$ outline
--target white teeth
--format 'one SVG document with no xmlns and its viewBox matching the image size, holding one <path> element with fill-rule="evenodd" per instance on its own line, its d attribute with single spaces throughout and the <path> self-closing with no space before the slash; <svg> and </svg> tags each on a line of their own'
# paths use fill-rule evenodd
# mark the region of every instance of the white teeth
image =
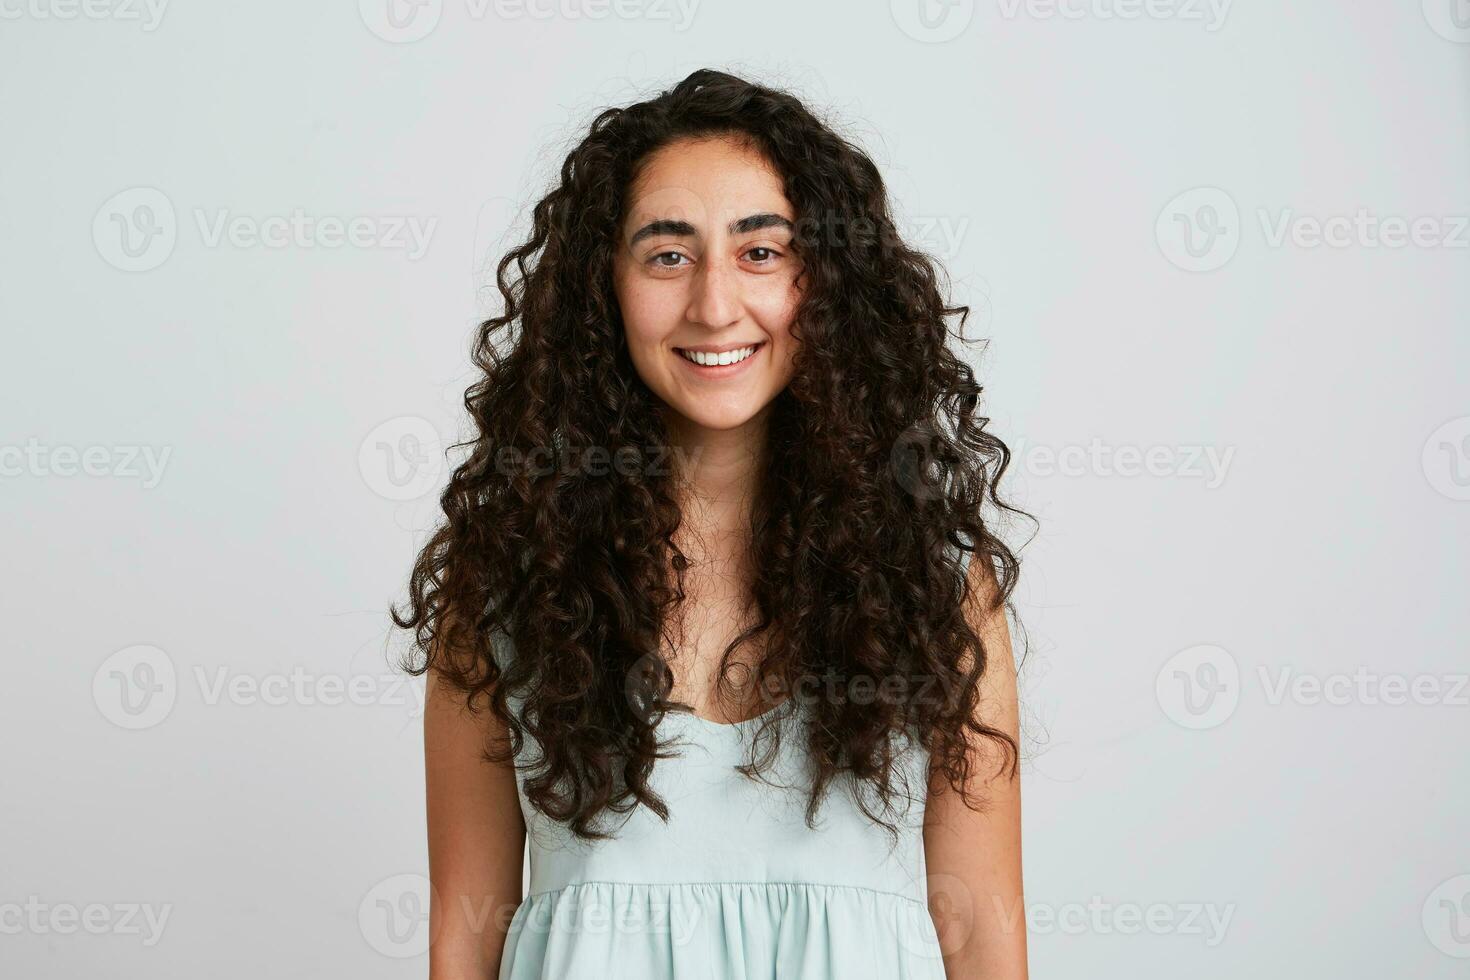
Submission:
<svg viewBox="0 0 1470 980">
<path fill-rule="evenodd" d="M 694 363 L 706 366 L 728 365 L 742 361 L 754 353 L 758 345 L 737 349 L 717 354 L 680 350 L 681 355 Z"/>
</svg>

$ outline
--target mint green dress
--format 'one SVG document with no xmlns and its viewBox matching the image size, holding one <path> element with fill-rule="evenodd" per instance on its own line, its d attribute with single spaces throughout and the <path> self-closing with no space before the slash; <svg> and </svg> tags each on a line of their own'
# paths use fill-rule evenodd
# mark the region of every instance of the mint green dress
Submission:
<svg viewBox="0 0 1470 980">
<path fill-rule="evenodd" d="M 600 823 L 616 833 L 611 840 L 584 843 L 528 805 L 517 776 L 530 853 L 530 889 L 509 924 L 498 980 L 946 980 L 937 934 L 928 910 L 922 830 L 927 754 L 915 740 L 903 740 L 899 759 L 910 789 L 900 808 L 898 845 L 860 811 L 845 782 L 838 781 L 823 802 L 813 831 L 803 822 L 807 788 L 802 701 L 792 699 L 748 721 L 725 726 L 685 712 L 666 714 L 659 730 L 680 754 L 656 762 L 651 783 L 670 808 L 667 824 L 643 807 Z M 765 721 L 786 726 L 776 763 L 756 782 L 733 769 L 748 756 L 750 739 Z M 536 753 L 529 738 L 517 763 L 531 762 Z"/>
</svg>

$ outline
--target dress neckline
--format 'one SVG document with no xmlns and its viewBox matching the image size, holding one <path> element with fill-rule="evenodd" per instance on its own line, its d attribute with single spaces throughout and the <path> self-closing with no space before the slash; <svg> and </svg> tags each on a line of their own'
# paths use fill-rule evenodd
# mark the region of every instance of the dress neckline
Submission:
<svg viewBox="0 0 1470 980">
<path fill-rule="evenodd" d="M 789 696 L 773 706 L 750 718 L 733 722 L 719 722 L 712 719 L 706 718 L 691 711 L 670 711 L 670 715 L 675 714 L 688 717 L 693 722 L 705 728 L 719 730 L 740 731 L 754 727 L 767 718 L 785 709 L 789 709 L 794 698 Z"/>
</svg>

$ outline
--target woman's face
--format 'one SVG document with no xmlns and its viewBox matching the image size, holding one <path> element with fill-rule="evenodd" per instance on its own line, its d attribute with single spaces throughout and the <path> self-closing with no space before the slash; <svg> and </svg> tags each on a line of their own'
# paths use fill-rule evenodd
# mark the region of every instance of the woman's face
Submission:
<svg viewBox="0 0 1470 980">
<path fill-rule="evenodd" d="M 614 258 L 614 283 L 633 363 L 641 378 L 664 403 L 694 426 L 712 430 L 733 430 L 754 418 L 784 389 L 791 377 L 795 344 L 790 331 L 798 303 L 800 262 L 791 246 L 797 216 L 782 191 L 782 181 L 761 155 L 727 138 L 677 141 L 650 156 L 633 188 Z"/>
</svg>

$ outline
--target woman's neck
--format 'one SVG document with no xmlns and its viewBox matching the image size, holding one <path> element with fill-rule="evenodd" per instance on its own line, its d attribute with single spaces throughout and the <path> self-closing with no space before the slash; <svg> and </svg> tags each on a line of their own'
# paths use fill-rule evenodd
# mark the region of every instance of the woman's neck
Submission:
<svg viewBox="0 0 1470 980">
<path fill-rule="evenodd" d="M 763 412 L 737 429 L 713 430 L 694 425 L 685 419 L 671 420 L 668 427 L 678 469 L 677 494 L 687 532 L 692 532 L 691 539 L 703 542 L 699 549 L 709 558 L 728 554 L 732 544 L 738 551 L 741 538 L 749 538 L 752 503 L 765 467 L 766 454 L 767 413 Z"/>
</svg>

